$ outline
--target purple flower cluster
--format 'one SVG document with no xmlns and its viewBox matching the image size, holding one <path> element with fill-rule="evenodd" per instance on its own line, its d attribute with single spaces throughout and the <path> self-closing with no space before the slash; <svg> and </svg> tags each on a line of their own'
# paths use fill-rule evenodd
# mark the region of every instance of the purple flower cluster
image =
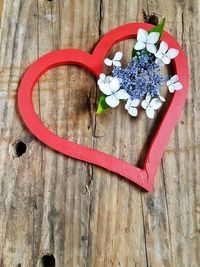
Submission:
<svg viewBox="0 0 200 267">
<path fill-rule="evenodd" d="M 120 79 L 121 88 L 125 89 L 132 99 L 137 99 L 141 100 L 148 92 L 152 97 L 159 96 L 159 90 L 162 86 L 164 81 L 166 81 L 166 77 L 161 74 L 159 65 L 155 63 L 155 57 L 153 54 L 145 53 L 145 51 L 140 51 L 142 52 L 137 52 L 136 56 L 134 56 L 128 66 L 124 68 L 119 67 L 115 67 L 112 72 L 112 76 Z"/>
</svg>

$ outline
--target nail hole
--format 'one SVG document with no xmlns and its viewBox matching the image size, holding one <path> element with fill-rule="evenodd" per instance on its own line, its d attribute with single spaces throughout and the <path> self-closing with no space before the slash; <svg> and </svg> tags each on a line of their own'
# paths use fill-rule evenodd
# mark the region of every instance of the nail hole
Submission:
<svg viewBox="0 0 200 267">
<path fill-rule="evenodd" d="M 26 144 L 25 143 L 21 141 L 17 141 L 17 143 L 16 141 L 14 145 L 15 151 L 15 156 L 17 157 L 21 157 L 26 151 Z"/>
<path fill-rule="evenodd" d="M 42 257 L 42 261 L 43 267 L 55 267 L 55 259 L 53 255 L 51 254 L 47 254 L 49 255 L 45 255 Z"/>
<path fill-rule="evenodd" d="M 147 23 L 153 24 L 154 25 L 158 25 L 159 21 L 158 22 L 158 17 L 154 14 L 153 14 L 149 16 L 147 20 Z"/>
<path fill-rule="evenodd" d="M 144 9 L 142 10 L 144 21 L 144 22 L 149 23 L 155 25 L 157 25 L 159 23 L 158 18 L 155 13 L 154 13 L 150 15 L 147 14 Z"/>
</svg>

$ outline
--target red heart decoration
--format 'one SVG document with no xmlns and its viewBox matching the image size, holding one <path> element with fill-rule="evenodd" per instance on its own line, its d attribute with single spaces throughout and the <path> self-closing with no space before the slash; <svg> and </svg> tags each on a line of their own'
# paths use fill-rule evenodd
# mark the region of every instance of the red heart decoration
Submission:
<svg viewBox="0 0 200 267">
<path fill-rule="evenodd" d="M 144 165 L 142 169 L 137 167 L 117 158 L 99 151 L 75 143 L 62 138 L 53 133 L 44 126 L 35 112 L 32 101 L 32 93 L 35 85 L 40 77 L 48 70 L 55 67 L 67 64 L 72 64 L 79 65 L 89 70 L 97 76 L 103 71 L 103 61 L 111 47 L 118 42 L 130 38 L 136 37 L 139 27 L 148 30 L 154 26 L 144 23 L 130 23 L 119 27 L 106 34 L 97 45 L 92 54 L 80 50 L 72 49 L 60 50 L 46 54 L 31 65 L 26 72 L 21 82 L 18 93 L 18 100 L 19 110 L 26 125 L 33 134 L 44 143 L 53 149 L 73 158 L 91 163 L 102 167 L 127 178 L 146 190 L 153 191 L 154 178 L 162 157 L 166 143 L 168 142 L 170 135 L 176 124 L 184 105 L 186 96 L 188 91 L 189 74 L 186 56 L 178 43 L 169 33 L 164 32 L 162 39 L 167 42 L 169 46 L 179 50 L 179 54 L 173 61 L 174 69 L 183 85 L 183 89 L 175 92 L 159 126 L 148 151 Z"/>
</svg>

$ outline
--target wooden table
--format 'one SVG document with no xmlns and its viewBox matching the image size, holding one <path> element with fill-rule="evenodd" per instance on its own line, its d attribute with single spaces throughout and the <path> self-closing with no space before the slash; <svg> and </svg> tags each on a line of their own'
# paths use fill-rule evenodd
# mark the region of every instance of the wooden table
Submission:
<svg viewBox="0 0 200 267">
<path fill-rule="evenodd" d="M 196 0 L 170 0 L 166 1 L 156 0 L 93 0 L 89 1 L 79 0 L 25 0 L 0 0 L 1 23 L 0 34 L 0 209 L 0 267 L 50 266 L 65 267 L 145 267 L 200 267 L 200 90 L 199 86 L 200 78 L 199 72 L 200 64 L 200 2 Z M 166 28 L 180 43 L 188 56 L 191 79 L 189 96 L 180 120 L 169 142 L 156 177 L 155 189 L 153 193 L 143 192 L 130 183 L 116 175 L 94 166 L 68 158 L 48 148 L 31 135 L 23 123 L 18 111 L 16 101 L 17 91 L 21 77 L 28 66 L 38 58 L 50 51 L 73 47 L 91 52 L 99 39 L 110 30 L 131 21 L 144 21 L 144 12 L 148 15 L 154 13 L 160 18 L 167 17 Z M 90 147 L 95 148 L 141 166 L 148 146 L 162 112 L 153 123 L 146 118 L 144 112 L 135 120 L 128 116 L 122 106 L 101 116 L 96 116 L 95 112 L 100 93 L 94 76 L 87 71 L 74 66 L 63 66 L 47 72 L 40 80 L 34 92 L 34 106 L 41 119 L 48 128 L 62 137 Z M 116 45 L 110 52 L 111 57 L 117 49 L 125 51 L 124 64 L 130 57 L 133 40 L 129 40 Z"/>
</svg>

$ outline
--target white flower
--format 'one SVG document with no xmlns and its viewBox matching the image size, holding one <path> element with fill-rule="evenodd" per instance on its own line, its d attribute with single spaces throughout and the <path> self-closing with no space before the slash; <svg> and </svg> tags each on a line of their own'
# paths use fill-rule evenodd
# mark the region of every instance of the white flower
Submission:
<svg viewBox="0 0 200 267">
<path fill-rule="evenodd" d="M 151 119 L 153 119 L 155 114 L 155 110 L 159 109 L 160 108 L 162 104 L 160 100 L 157 98 L 156 98 L 151 99 L 151 96 L 149 94 L 147 94 L 145 100 L 142 101 L 141 105 L 146 111 L 147 116 Z"/>
<path fill-rule="evenodd" d="M 175 75 L 172 77 L 171 77 L 169 81 L 166 82 L 168 83 L 166 83 L 169 90 L 169 92 L 174 93 L 174 91 L 182 89 L 183 87 L 182 83 L 178 82 L 179 77 L 178 76 L 177 74 Z"/>
<path fill-rule="evenodd" d="M 98 85 L 102 83 L 109 83 L 109 81 L 113 78 L 111 76 L 107 76 L 103 73 L 101 73 L 97 82 Z"/>
<path fill-rule="evenodd" d="M 159 61 L 161 61 L 165 64 L 169 64 L 171 61 L 171 59 L 175 58 L 179 53 L 180 52 L 176 49 L 172 48 L 168 49 L 168 44 L 164 41 L 163 40 L 160 44 L 159 49 L 155 55 L 155 56 L 159 59 L 155 62 L 159 64 Z"/>
<path fill-rule="evenodd" d="M 157 43 L 159 39 L 160 33 L 156 32 L 151 32 L 149 35 L 148 32 L 143 29 L 140 28 L 138 31 L 137 36 L 137 42 L 134 47 L 136 51 L 137 50 L 141 50 L 145 48 L 146 48 L 148 52 L 155 54 L 156 52 L 156 48 L 155 44 Z"/>
<path fill-rule="evenodd" d="M 131 116 L 136 117 L 138 115 L 138 111 L 137 108 L 139 105 L 140 104 L 140 100 L 138 99 L 133 99 L 132 101 L 130 97 L 127 101 L 126 106 L 125 104 L 125 109 L 129 111 L 128 112 Z"/>
<path fill-rule="evenodd" d="M 160 92 L 158 96 L 161 101 L 164 102 L 166 101 L 164 97 L 160 95 Z"/>
<path fill-rule="evenodd" d="M 108 58 L 104 58 L 106 59 L 104 61 L 105 65 L 109 66 L 113 66 L 112 65 L 117 67 L 121 67 L 121 63 L 120 61 L 123 55 L 123 53 L 121 52 L 116 52 L 114 58 L 112 60 Z"/>
<path fill-rule="evenodd" d="M 99 87 L 102 92 L 107 96 L 105 100 L 106 102 L 109 106 L 114 108 L 115 107 L 119 104 L 120 101 L 118 100 L 122 99 L 126 100 L 127 99 L 130 97 L 128 93 L 124 89 L 120 89 L 120 82 L 118 78 L 116 77 L 115 77 L 112 79 L 107 83 L 108 82 L 103 83 L 99 83 Z"/>
</svg>

